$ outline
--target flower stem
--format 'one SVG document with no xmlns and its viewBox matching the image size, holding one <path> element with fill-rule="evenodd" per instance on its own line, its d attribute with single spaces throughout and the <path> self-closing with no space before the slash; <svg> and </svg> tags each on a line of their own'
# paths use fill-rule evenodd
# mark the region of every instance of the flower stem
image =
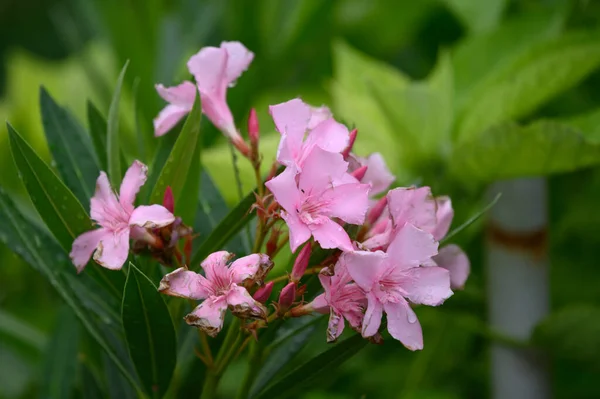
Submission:
<svg viewBox="0 0 600 399">
<path fill-rule="evenodd" d="M 248 369 L 245 375 L 242 383 L 236 397 L 238 399 L 247 399 L 251 388 L 258 373 L 260 369 L 260 365 L 262 356 L 262 348 L 258 342 L 250 342 L 249 349 L 250 352 L 249 355 Z"/>
</svg>

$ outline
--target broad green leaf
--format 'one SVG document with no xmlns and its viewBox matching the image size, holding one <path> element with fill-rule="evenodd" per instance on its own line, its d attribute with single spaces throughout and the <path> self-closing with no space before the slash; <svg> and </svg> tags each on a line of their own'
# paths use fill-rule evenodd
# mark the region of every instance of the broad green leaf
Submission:
<svg viewBox="0 0 600 399">
<path fill-rule="evenodd" d="M 532 336 L 533 343 L 555 356 L 573 360 L 592 365 L 597 369 L 600 365 L 600 308 L 589 304 L 567 306 L 551 314 L 537 325 Z"/>
<path fill-rule="evenodd" d="M 199 144 L 200 138 L 201 104 L 198 96 L 193 107 L 189 114 L 173 148 L 159 175 L 150 197 L 150 203 L 162 203 L 164 192 L 167 186 L 171 187 L 174 195 L 175 203 L 182 197 L 184 185 L 194 161 L 194 155 Z"/>
<path fill-rule="evenodd" d="M 102 170 L 107 170 L 107 151 L 106 147 L 107 123 L 103 115 L 92 102 L 88 100 L 87 105 L 87 112 L 88 126 L 94 147 L 95 152 L 99 161 L 99 165 Z"/>
<path fill-rule="evenodd" d="M 508 0 L 489 0 L 485 1 L 475 0 L 443 0 L 470 31 L 475 34 L 488 31 L 496 26 L 499 22 Z"/>
<path fill-rule="evenodd" d="M 293 370 L 269 386 L 256 397 L 259 399 L 295 397 L 305 390 L 307 386 L 315 387 L 314 382 L 319 378 L 325 378 L 344 362 L 354 355 L 367 345 L 368 341 L 358 334 L 334 345 L 332 348 L 327 350 Z"/>
<path fill-rule="evenodd" d="M 45 223 L 61 245 L 66 251 L 70 251 L 73 240 L 80 234 L 87 230 L 91 229 L 92 225 L 86 212 L 81 204 L 73 194 L 56 175 L 52 170 L 33 150 L 14 129 L 11 125 L 7 124 L 12 155 L 19 172 L 34 205 Z"/>
<path fill-rule="evenodd" d="M 567 34 L 555 40 L 538 45 L 528 51 L 472 96 L 466 106 L 457 128 L 457 136 L 460 141 L 466 140 L 497 123 L 525 116 L 542 104 L 561 92 L 575 85 L 600 65 L 600 42 L 598 38 L 599 32 L 587 31 Z"/>
<path fill-rule="evenodd" d="M 78 321 L 72 311 L 67 307 L 62 307 L 59 311 L 56 325 L 53 335 L 50 340 L 48 348 L 46 352 L 43 367 L 42 397 L 46 398 L 51 398 L 62 399 L 70 396 L 77 376 L 79 334 L 79 326 Z"/>
<path fill-rule="evenodd" d="M 94 193 L 95 181 L 99 173 L 97 161 L 89 137 L 83 128 L 68 111 L 57 104 L 45 89 L 40 87 L 40 105 L 44 129 L 48 144 L 58 171 L 65 183 L 74 193 L 81 203 L 87 204 Z"/>
<path fill-rule="evenodd" d="M 123 298 L 122 311 L 122 319 L 130 354 L 139 375 L 147 392 L 151 397 L 161 398 L 167 390 L 172 377 L 176 362 L 176 343 L 175 332 L 168 309 L 161 295 L 151 281 L 138 269 L 130 262 Z"/>
<path fill-rule="evenodd" d="M 115 88 L 109 109 L 107 124 L 107 140 L 106 144 L 107 150 L 107 161 L 108 175 L 113 186 L 114 187 L 119 187 L 122 178 L 121 171 L 121 155 L 119 133 L 119 105 L 123 81 L 129 62 L 127 60 L 120 73 Z"/>
<path fill-rule="evenodd" d="M 454 174 L 463 181 L 475 183 L 520 177 L 546 175 L 570 171 L 600 163 L 600 144 L 589 142 L 579 130 L 558 122 L 543 120 L 524 126 L 511 123 L 498 126 L 483 132 L 476 137 L 457 146 L 452 154 L 450 167 Z"/>
<path fill-rule="evenodd" d="M 596 144 L 600 144 L 600 110 L 594 110 L 594 111 L 580 115 L 574 116 L 563 121 L 568 125 L 571 126 L 581 131 L 585 138 L 592 143 Z"/>
<path fill-rule="evenodd" d="M 32 326 L 20 320 L 11 314 L 1 309 L 0 310 L 0 340 L 9 344 L 12 346 L 22 346 L 33 352 L 42 353 L 47 344 L 47 337 L 40 331 L 39 331 Z"/>
</svg>

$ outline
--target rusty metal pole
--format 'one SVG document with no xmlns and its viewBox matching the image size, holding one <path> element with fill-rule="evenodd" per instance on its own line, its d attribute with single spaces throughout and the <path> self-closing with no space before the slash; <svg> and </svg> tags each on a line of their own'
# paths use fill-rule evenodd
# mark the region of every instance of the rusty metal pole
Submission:
<svg viewBox="0 0 600 399">
<path fill-rule="evenodd" d="M 549 289 L 547 243 L 548 214 L 547 203 L 547 186 L 545 178 L 525 178 L 494 183 L 489 190 L 490 198 L 494 197 L 498 192 L 502 192 L 502 197 L 491 210 L 487 228 L 487 251 L 486 258 L 489 320 L 492 328 L 501 333 L 520 340 L 527 340 L 536 324 L 549 313 Z M 491 351 L 492 389 L 492 399 L 547 399 L 551 397 L 551 388 L 544 360 L 537 354 L 525 349 L 509 348 L 500 344 L 494 344 Z"/>
</svg>

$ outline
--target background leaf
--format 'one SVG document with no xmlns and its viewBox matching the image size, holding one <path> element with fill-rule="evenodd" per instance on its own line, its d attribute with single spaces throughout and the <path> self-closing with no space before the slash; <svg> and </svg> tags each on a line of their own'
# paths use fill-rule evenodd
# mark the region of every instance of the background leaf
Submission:
<svg viewBox="0 0 600 399">
<path fill-rule="evenodd" d="M 123 81 L 129 62 L 127 61 L 119 74 L 108 113 L 106 142 L 107 152 L 107 159 L 108 175 L 113 186 L 114 187 L 119 187 L 122 178 L 121 171 L 121 157 L 119 133 L 119 105 Z"/>
<path fill-rule="evenodd" d="M 88 125 L 94 148 L 96 154 L 98 159 L 100 168 L 105 171 L 107 170 L 107 151 L 106 147 L 107 135 L 107 123 L 105 118 L 92 102 L 88 100 L 87 105 L 87 115 Z"/>
<path fill-rule="evenodd" d="M 484 32 L 493 28 L 497 25 L 508 2 L 507 0 L 490 0 L 486 1 L 472 0 L 444 0 L 451 10 L 455 13 L 471 32 L 476 33 Z"/>
</svg>

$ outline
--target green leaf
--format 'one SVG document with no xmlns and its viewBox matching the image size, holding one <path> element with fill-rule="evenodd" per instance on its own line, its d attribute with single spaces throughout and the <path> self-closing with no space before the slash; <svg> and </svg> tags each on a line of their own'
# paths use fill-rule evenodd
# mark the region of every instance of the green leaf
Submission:
<svg viewBox="0 0 600 399">
<path fill-rule="evenodd" d="M 590 142 L 580 131 L 562 123 L 547 120 L 543 120 L 524 126 L 510 123 L 495 127 L 483 132 L 478 136 L 456 147 L 452 155 L 451 171 L 464 182 L 477 183 L 528 176 L 538 176 L 566 172 L 600 163 L 600 144 Z"/>
<path fill-rule="evenodd" d="M 175 202 L 175 214 L 181 217 L 185 224 L 190 226 L 193 225 L 198 207 L 198 202 L 200 194 L 200 190 L 202 171 L 201 157 L 202 143 L 199 138 L 196 142 L 196 147 L 191 159 L 186 179 L 180 195 Z"/>
<path fill-rule="evenodd" d="M 466 103 L 464 112 L 457 126 L 457 136 L 460 141 L 466 140 L 497 123 L 519 118 L 527 115 L 541 105 L 563 91 L 575 85 L 600 65 L 600 43 L 597 39 L 599 32 L 587 31 L 567 34 L 555 40 L 538 45 L 525 53 L 487 84 Z"/>
<path fill-rule="evenodd" d="M 194 156 L 199 145 L 200 137 L 201 105 L 198 95 L 194 104 L 190 112 L 175 144 L 159 175 L 150 197 L 150 203 L 162 203 L 164 192 L 167 186 L 171 186 L 176 204 L 182 197 L 183 191 L 190 169 L 195 161 Z"/>
<path fill-rule="evenodd" d="M 554 356 L 577 361 L 592 365 L 598 368 L 600 364 L 600 308 L 589 304 L 567 306 L 551 314 L 537 325 L 532 336 L 532 342 L 537 346 L 542 348 Z"/>
<path fill-rule="evenodd" d="M 151 397 L 161 398 L 167 390 L 172 377 L 176 362 L 176 345 L 175 332 L 168 309 L 161 295 L 151 281 L 138 269 L 130 262 L 123 298 L 122 311 L 122 319 L 130 354 L 139 375 L 147 392 Z"/>
<path fill-rule="evenodd" d="M 119 187 L 122 178 L 121 173 L 121 155 L 119 133 L 119 105 L 123 81 L 129 62 L 127 61 L 120 72 L 110 105 L 108 114 L 107 129 L 107 160 L 108 174 L 113 187 Z"/>
<path fill-rule="evenodd" d="M 291 371 L 268 387 L 256 397 L 259 399 L 295 397 L 305 390 L 308 385 L 314 388 L 316 379 L 326 377 L 344 362 L 360 351 L 364 347 L 367 345 L 368 341 L 358 334 L 335 345 L 302 365 Z"/>
<path fill-rule="evenodd" d="M 40 105 L 44 130 L 50 150 L 58 171 L 66 184 L 74 193 L 81 203 L 88 203 L 94 192 L 95 181 L 99 173 L 97 161 L 89 138 L 84 129 L 67 110 L 60 107 L 43 87 L 40 87 Z"/>
<path fill-rule="evenodd" d="M 571 126 L 581 131 L 582 133 L 589 142 L 596 144 L 600 144 L 600 110 L 595 110 L 588 113 L 571 117 L 563 121 L 568 125 Z"/>
<path fill-rule="evenodd" d="M 78 321 L 72 311 L 67 307 L 62 307 L 59 311 L 56 326 L 54 333 L 50 340 L 43 366 L 42 396 L 45 398 L 53 398 L 60 399 L 70 397 L 77 376 L 79 333 L 79 326 Z"/>
<path fill-rule="evenodd" d="M 472 33 L 479 33 L 488 31 L 496 26 L 499 22 L 508 0 L 489 0 L 485 1 L 475 0 L 443 0 L 449 7 Z"/>
<path fill-rule="evenodd" d="M 482 209 L 472 216 L 466 221 L 448 233 L 440 242 L 441 245 L 447 242 L 454 236 L 459 233 L 463 230 L 468 227 L 476 221 L 494 206 L 501 197 L 502 193 L 498 193 L 491 202 Z"/>
<path fill-rule="evenodd" d="M 23 346 L 32 351 L 38 353 L 42 353 L 47 343 L 47 337 L 41 332 L 12 315 L 4 310 L 0 309 L 0 339 L 4 342 L 11 344 L 11 346 Z"/>
<path fill-rule="evenodd" d="M 102 114 L 92 102 L 88 100 L 87 105 L 87 113 L 88 125 L 95 152 L 99 161 L 99 165 L 102 170 L 107 170 L 107 151 L 106 146 L 107 124 L 106 120 Z"/>
<path fill-rule="evenodd" d="M 73 194 L 56 175 L 52 170 L 33 150 L 14 129 L 11 125 L 7 124 L 9 135 L 11 150 L 15 163 L 25 184 L 27 190 L 36 209 L 50 230 L 64 249 L 69 252 L 73 241 L 78 235 L 92 227 L 87 214 L 81 204 Z"/>
</svg>

